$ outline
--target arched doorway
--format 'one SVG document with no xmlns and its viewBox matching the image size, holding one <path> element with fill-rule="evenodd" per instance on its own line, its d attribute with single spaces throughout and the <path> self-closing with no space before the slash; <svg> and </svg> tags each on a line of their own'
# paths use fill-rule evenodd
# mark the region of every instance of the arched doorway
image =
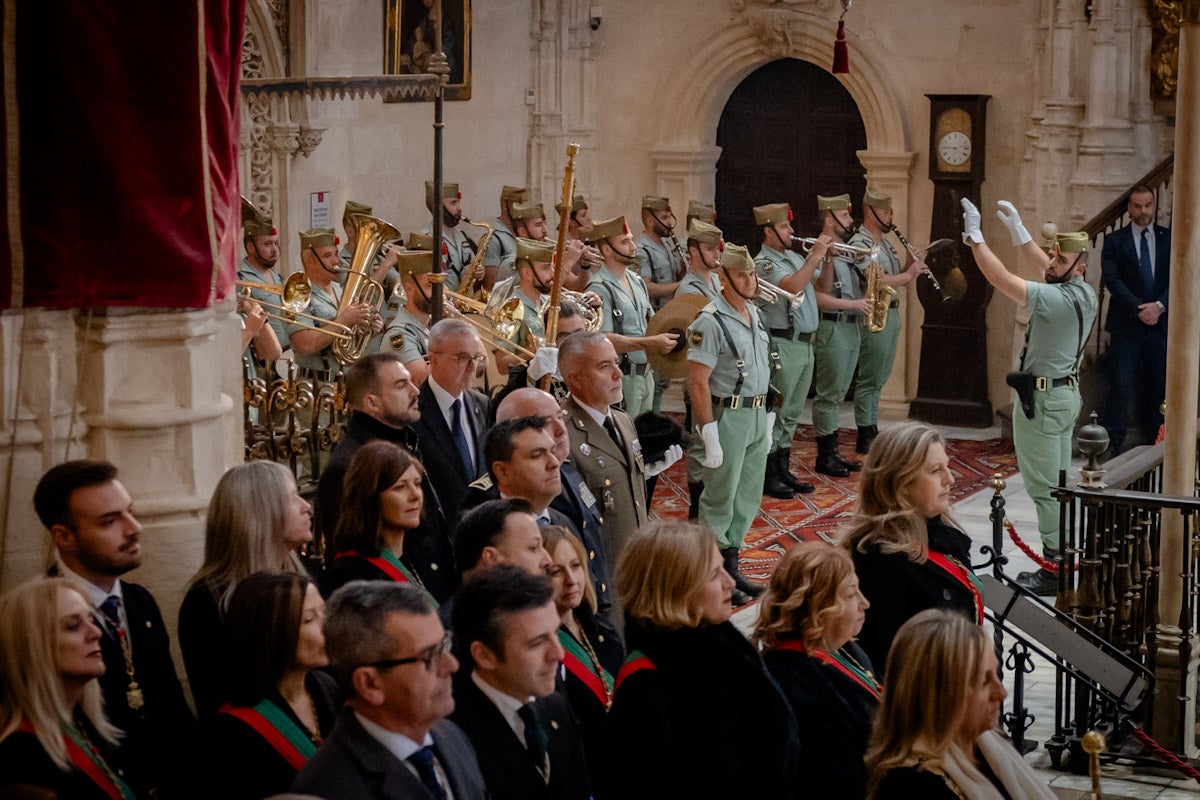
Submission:
<svg viewBox="0 0 1200 800">
<path fill-rule="evenodd" d="M 719 224 L 729 241 L 748 245 L 754 253 L 762 241 L 753 219 L 752 206 L 775 202 L 790 202 L 794 212 L 797 235 L 816 235 L 816 195 L 849 192 L 857 209 L 866 186 L 865 171 L 856 154 L 867 147 L 865 123 L 850 93 L 830 72 L 809 62 L 788 57 L 768 63 L 748 75 L 733 92 L 722 111 L 715 141 L 722 151 L 717 164 L 715 197 Z"/>
</svg>

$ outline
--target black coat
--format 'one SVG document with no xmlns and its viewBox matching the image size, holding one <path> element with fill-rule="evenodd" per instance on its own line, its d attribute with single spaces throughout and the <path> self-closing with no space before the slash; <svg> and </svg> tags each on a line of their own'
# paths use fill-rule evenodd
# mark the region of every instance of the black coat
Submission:
<svg viewBox="0 0 1200 800">
<path fill-rule="evenodd" d="M 561 671 L 562 683 L 560 691 L 566 697 L 579 724 L 593 786 L 598 797 L 607 797 L 608 779 L 614 766 L 609 751 L 609 740 L 606 702 L 566 665 L 566 655 Z M 604 619 L 587 611 L 586 605 L 582 604 L 576 610 L 575 616 L 603 667 L 614 681 L 624 658 L 623 644 L 615 629 Z M 560 642 L 571 635 L 565 628 L 559 627 Z M 584 668 L 591 668 L 585 661 Z"/>
<path fill-rule="evenodd" d="M 533 800 L 543 798 L 586 800 L 592 796 L 580 730 L 565 698 L 556 693 L 535 701 L 535 710 L 542 720 L 549 737 L 547 751 L 550 760 L 549 783 L 544 780 L 527 751 L 494 703 L 469 678 L 455 682 L 455 710 L 450 718 L 466 733 L 474 748 L 491 800 Z"/>
<path fill-rule="evenodd" d="M 82 771 L 73 767 L 63 771 L 51 759 L 33 732 L 15 731 L 0 741 L 0 798 L 19 797 L 35 797 L 32 789 L 42 789 L 54 793 L 48 796 L 68 800 L 110 800 L 109 795 Z M 119 775 L 120 767 L 114 759 L 114 748 L 99 737 L 83 718 L 83 714 L 77 714 L 77 722 L 86 733 L 89 740 L 94 743 L 108 767 L 129 785 L 128 776 Z"/>
<path fill-rule="evenodd" d="M 223 615 L 220 609 L 218 597 L 224 590 L 215 593 L 204 581 L 193 583 L 188 590 L 180 607 L 178 619 L 178 636 L 186 673 L 198 716 L 203 720 L 215 713 L 224 699 L 223 694 L 224 656 Z"/>
<path fill-rule="evenodd" d="M 678 797 L 694 800 L 740 798 L 792 798 L 800 747 L 797 724 L 784 696 L 766 670 L 756 650 L 731 623 L 670 631 L 649 628 L 632 619 L 626 621 L 626 643 L 629 651 L 639 650 L 655 665 L 620 678 L 609 718 L 613 796 L 624 799 Z"/>
<path fill-rule="evenodd" d="M 356 554 L 334 558 L 326 572 L 325 587 L 327 594 L 331 594 L 349 582 L 357 580 L 392 581 L 394 577 L 360 555 Z M 426 572 L 430 569 L 427 563 L 422 568 L 410 557 L 406 547 L 406 551 L 400 560 L 409 571 L 416 574 L 423 583 Z M 405 538 L 407 544 L 407 534 Z"/>
<path fill-rule="evenodd" d="M 881 674 L 886 668 L 886 659 L 897 630 L 911 617 L 926 609 L 943 607 L 964 611 L 973 619 L 977 618 L 974 595 L 962 583 L 930 561 L 918 564 L 903 553 L 883 554 L 873 547 L 864 552 L 853 550 L 852 556 L 862 592 L 870 603 L 864 624 L 857 641 Z M 945 524 L 939 516 L 928 520 L 929 549 L 953 557 L 965 566 L 970 564 L 970 539 L 962 532 Z"/>
<path fill-rule="evenodd" d="M 360 411 L 353 411 L 319 479 L 316 507 L 317 530 L 326 545 L 326 552 L 332 553 L 332 540 L 341 504 L 344 475 L 353 456 L 362 445 L 378 439 L 389 441 L 403 447 L 424 463 L 415 432 L 409 428 L 394 428 Z M 457 587 L 458 577 L 455 566 L 448 522 L 443 501 L 427 473 L 423 481 L 424 511 L 421 524 L 406 535 L 406 554 L 412 558 L 429 593 L 440 602 L 449 597 Z M 329 595 L 327 587 L 323 586 L 324 594 Z"/>
<path fill-rule="evenodd" d="M 799 771 L 804 777 L 795 796 L 844 800 L 861 800 L 866 797 L 867 772 L 863 759 L 870 734 L 872 721 L 879 704 L 876 697 L 840 671 L 805 653 L 774 648 L 763 656 L 767 668 L 787 697 L 799 725 L 801 745 Z M 870 669 L 870 662 L 860 648 L 851 643 L 844 648 L 865 667 Z"/>
<path fill-rule="evenodd" d="M 221 766 L 208 772 L 209 797 L 219 797 L 225 800 L 255 800 L 287 792 L 298 773 L 285 758 L 252 727 L 240 719 L 224 713 L 217 713 L 203 725 L 204 741 L 209 753 L 209 763 Z M 310 672 L 306 678 L 306 685 L 316 710 L 319 733 L 326 738 L 332 730 L 341 704 L 341 694 L 332 678 L 322 672 Z M 271 699 L 297 725 L 303 729 L 303 725 L 284 699 L 276 694 Z"/>
<path fill-rule="evenodd" d="M 431 387 L 427 381 L 420 387 L 418 403 L 420 418 L 413 426 L 420 444 L 422 460 L 428 475 L 435 485 L 451 526 L 455 524 L 461 512 L 463 499 L 469 484 L 488 471 L 484 462 L 484 441 L 487 430 L 488 401 L 485 395 L 473 389 L 467 389 L 462 396 L 471 431 L 463 431 L 472 441 L 476 463 L 473 472 L 464 465 L 451 432 Z"/>
</svg>

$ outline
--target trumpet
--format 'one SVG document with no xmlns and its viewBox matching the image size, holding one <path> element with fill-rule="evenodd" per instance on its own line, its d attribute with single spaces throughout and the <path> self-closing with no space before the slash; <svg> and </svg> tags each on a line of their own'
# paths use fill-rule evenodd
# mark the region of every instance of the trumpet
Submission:
<svg viewBox="0 0 1200 800">
<path fill-rule="evenodd" d="M 354 329 L 341 323 L 304 312 L 311 303 L 312 284 L 303 272 L 296 272 L 289 276 L 282 285 L 240 280 L 235 281 L 236 285 L 245 289 L 247 296 L 252 288 L 278 295 L 281 301 L 277 304 L 259 300 L 254 300 L 265 308 L 272 309 L 282 313 L 266 312 L 267 316 L 312 330 L 318 330 L 340 340 L 351 340 L 354 336 Z M 297 317 L 320 322 L 320 325 L 298 321 Z"/>
<path fill-rule="evenodd" d="M 786 299 L 792 308 L 804 302 L 806 294 L 804 290 L 798 293 L 792 293 L 759 277 L 758 282 L 758 291 L 754 297 L 768 305 L 773 304 L 782 299 Z"/>
<path fill-rule="evenodd" d="M 835 256 L 858 263 L 865 261 L 877 260 L 879 255 L 879 246 L 865 247 L 854 246 L 840 242 L 834 242 L 830 248 Z M 792 243 L 800 247 L 805 257 L 809 254 L 817 242 L 818 238 L 808 237 L 792 237 Z"/>
<path fill-rule="evenodd" d="M 525 309 L 519 298 L 512 297 L 494 307 L 479 300 L 443 288 L 444 307 L 455 315 L 475 326 L 481 336 L 496 348 L 514 349 L 517 355 L 526 360 L 533 357 L 534 353 L 515 342 L 524 320 Z M 478 317 L 482 317 L 486 322 L 481 321 Z"/>
</svg>

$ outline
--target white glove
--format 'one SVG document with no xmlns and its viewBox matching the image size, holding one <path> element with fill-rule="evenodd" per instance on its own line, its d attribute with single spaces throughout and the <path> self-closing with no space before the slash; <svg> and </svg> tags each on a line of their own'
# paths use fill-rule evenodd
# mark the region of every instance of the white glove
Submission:
<svg viewBox="0 0 1200 800">
<path fill-rule="evenodd" d="M 777 415 L 775 411 L 768 411 L 766 417 L 766 429 L 768 441 L 772 438 L 774 426 L 777 418 Z"/>
<path fill-rule="evenodd" d="M 558 347 L 544 346 L 537 348 L 528 366 L 528 376 L 536 382 L 546 375 L 557 375 L 558 369 Z"/>
<path fill-rule="evenodd" d="M 969 246 L 973 244 L 983 244 L 984 240 L 981 229 L 981 216 L 977 207 L 966 198 L 962 198 L 961 203 L 963 210 L 963 242 Z"/>
<path fill-rule="evenodd" d="M 704 456 L 701 463 L 704 467 L 712 469 L 720 467 L 723 462 L 723 451 L 719 439 L 717 424 L 715 421 L 703 425 L 700 431 L 704 447 Z"/>
<path fill-rule="evenodd" d="M 1009 231 L 1014 246 L 1019 247 L 1031 241 L 1032 237 L 1024 225 L 1017 210 L 1010 201 L 1001 200 L 997 202 L 998 209 L 997 216 Z"/>
<path fill-rule="evenodd" d="M 683 456 L 683 448 L 679 445 L 673 445 L 665 452 L 662 460 L 646 465 L 645 470 L 646 477 L 653 477 L 658 475 L 665 471 L 680 460 Z"/>
</svg>

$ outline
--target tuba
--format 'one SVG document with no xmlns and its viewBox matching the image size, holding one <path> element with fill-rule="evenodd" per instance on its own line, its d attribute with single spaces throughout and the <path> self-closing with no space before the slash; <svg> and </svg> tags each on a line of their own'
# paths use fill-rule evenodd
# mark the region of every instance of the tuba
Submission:
<svg viewBox="0 0 1200 800">
<path fill-rule="evenodd" d="M 866 284 L 864 297 L 872 302 L 871 311 L 863 317 L 863 323 L 870 332 L 878 333 L 885 329 L 891 300 L 896 294 L 896 290 L 891 286 L 884 284 L 880 279 L 885 273 L 877 258 L 872 258 L 865 269 Z"/>
<path fill-rule="evenodd" d="M 475 275 L 484 258 L 487 247 L 494 232 L 493 226 L 487 223 L 475 222 L 463 217 L 461 221 L 467 224 L 484 229 L 484 232 L 476 246 L 476 251 L 469 264 L 464 267 L 458 289 L 458 294 L 470 297 L 475 297 L 478 289 L 478 282 Z M 485 289 L 478 298 L 486 302 L 487 298 Z"/>
<path fill-rule="evenodd" d="M 357 232 L 356 247 L 350 265 L 346 270 L 347 276 L 337 313 L 341 315 L 351 303 L 360 302 L 372 307 L 377 315 L 381 311 L 385 298 L 382 285 L 371 278 L 368 270 L 385 242 L 401 238 L 403 234 L 392 225 L 376 217 L 365 214 L 352 214 L 351 219 Z M 352 335 L 345 339 L 336 339 L 332 345 L 333 352 L 341 364 L 351 364 L 361 358 L 372 336 L 371 326 L 369 322 L 355 328 Z"/>
</svg>

